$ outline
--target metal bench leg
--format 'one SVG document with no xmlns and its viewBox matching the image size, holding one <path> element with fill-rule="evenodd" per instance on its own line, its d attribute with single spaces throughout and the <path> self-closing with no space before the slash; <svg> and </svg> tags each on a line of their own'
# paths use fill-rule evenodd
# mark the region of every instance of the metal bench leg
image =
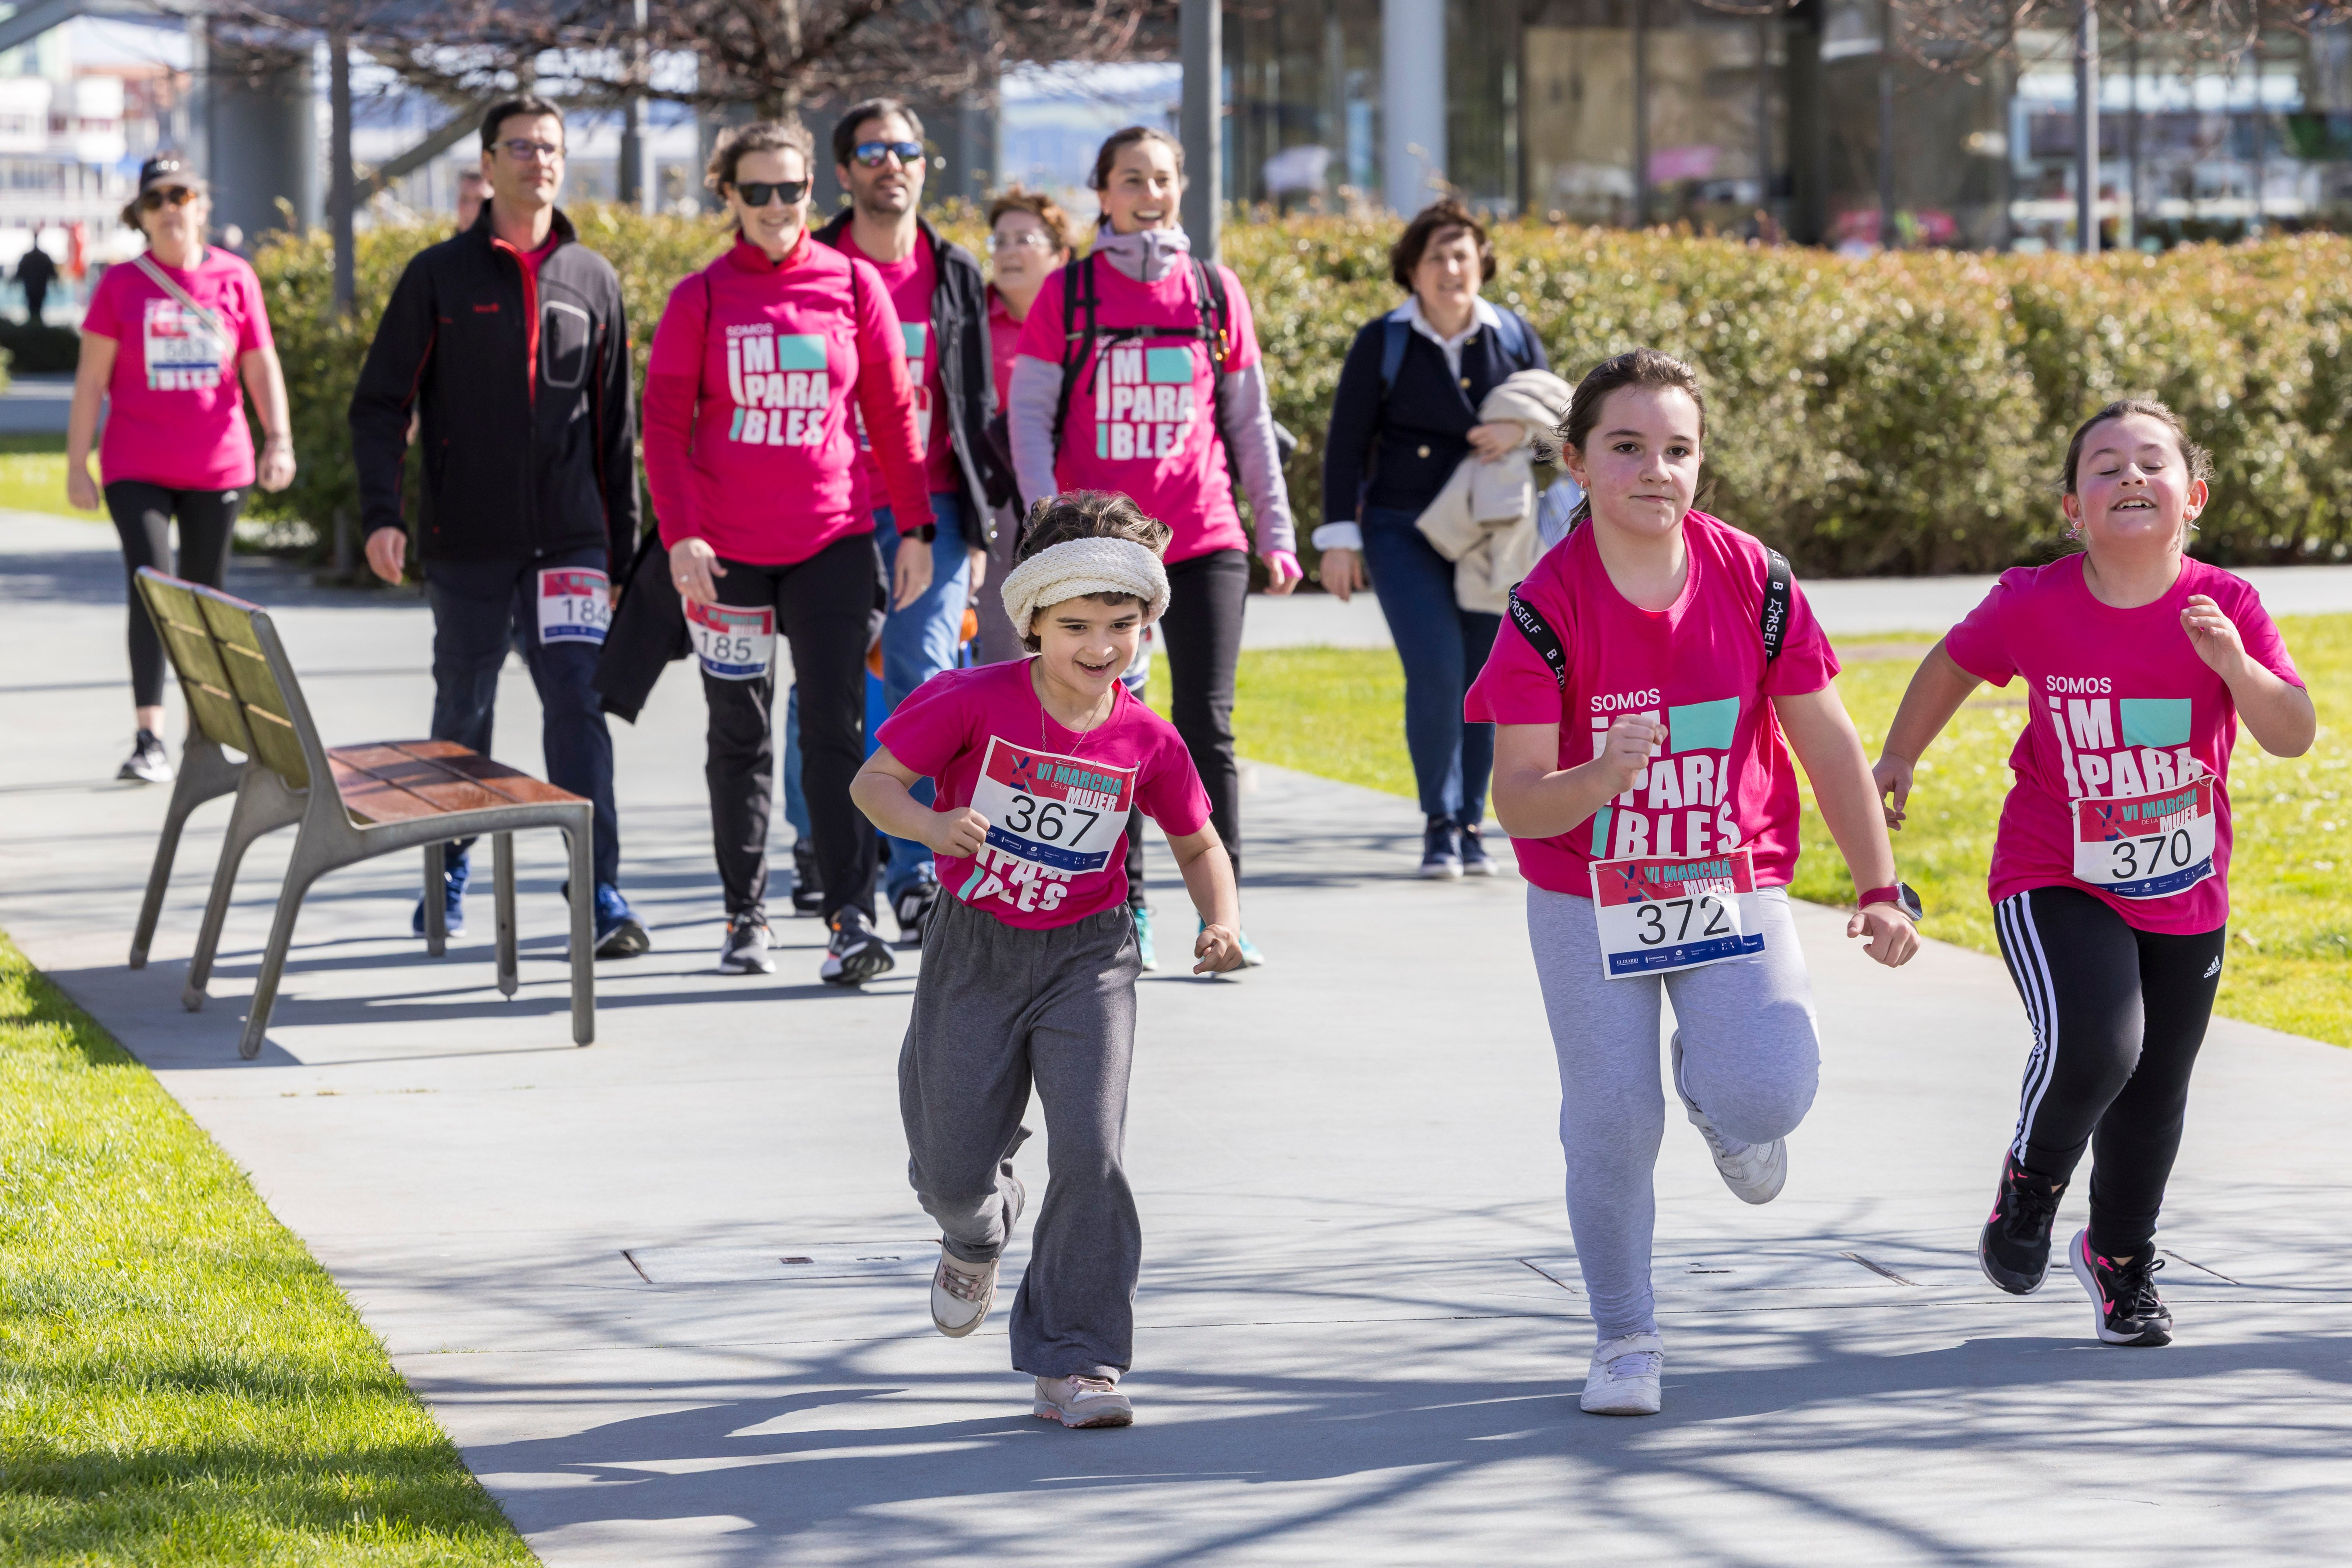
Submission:
<svg viewBox="0 0 2352 1568">
<path fill-rule="evenodd" d="M 579 826 L 564 831 L 570 853 L 572 896 L 569 902 L 572 928 L 570 950 L 572 1033 L 576 1045 L 586 1046 L 594 1040 L 593 981 L 593 878 L 592 850 L 592 830 L 583 812 Z"/>
<path fill-rule="evenodd" d="M 202 1010 L 210 975 L 243 856 L 258 837 L 296 819 L 299 803 L 276 784 L 274 775 L 257 771 L 250 772 L 238 790 L 184 989 L 183 1005 L 190 1012 Z"/>
<path fill-rule="evenodd" d="M 249 1060 L 257 1056 L 264 1041 L 302 900 L 312 883 L 331 866 L 314 862 L 315 847 L 299 839 L 280 893 L 270 933 L 249 1004 L 249 1011 L 239 1046 L 240 1058 Z"/>
<path fill-rule="evenodd" d="M 503 832 L 493 834 L 494 889 L 498 989 L 510 1000 L 519 987 L 519 964 L 512 833 Z"/>
<path fill-rule="evenodd" d="M 444 956 L 446 948 L 446 844 L 437 841 L 425 846 L 423 910 L 428 955 L 436 958 Z"/>
<path fill-rule="evenodd" d="M 177 776 L 143 898 L 129 956 L 129 966 L 135 970 L 144 968 L 184 824 L 200 801 L 191 769 L 184 767 Z"/>
</svg>

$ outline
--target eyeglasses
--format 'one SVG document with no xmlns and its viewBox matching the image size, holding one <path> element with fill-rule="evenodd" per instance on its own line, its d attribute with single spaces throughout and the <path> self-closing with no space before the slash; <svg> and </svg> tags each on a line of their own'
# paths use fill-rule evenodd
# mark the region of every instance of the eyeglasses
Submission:
<svg viewBox="0 0 2352 1568">
<path fill-rule="evenodd" d="M 783 205 L 789 206 L 796 205 L 807 195 L 811 182 L 805 179 L 798 181 L 767 182 L 746 181 L 735 184 L 731 187 L 747 206 L 757 208 L 767 206 L 773 200 L 780 199 Z"/>
<path fill-rule="evenodd" d="M 992 255 L 1009 249 L 1032 248 L 1042 251 L 1051 251 L 1058 247 L 1053 237 L 1044 230 L 1026 229 L 1010 234 L 992 233 L 988 237 L 987 248 Z"/>
<path fill-rule="evenodd" d="M 499 143 L 517 162 L 530 162 L 541 158 L 551 162 L 562 159 L 564 150 L 562 144 L 522 138 L 505 140 Z"/>
<path fill-rule="evenodd" d="M 923 149 L 919 142 L 909 141 L 892 142 L 874 141 L 856 144 L 853 151 L 853 159 L 865 168 L 875 169 L 882 166 L 886 157 L 895 155 L 901 166 L 915 166 L 923 161 Z"/>
<path fill-rule="evenodd" d="M 194 199 L 195 192 L 186 187 L 174 186 L 145 191 L 139 196 L 138 203 L 141 211 L 151 213 L 159 211 L 166 205 L 175 207 L 184 206 Z"/>
</svg>

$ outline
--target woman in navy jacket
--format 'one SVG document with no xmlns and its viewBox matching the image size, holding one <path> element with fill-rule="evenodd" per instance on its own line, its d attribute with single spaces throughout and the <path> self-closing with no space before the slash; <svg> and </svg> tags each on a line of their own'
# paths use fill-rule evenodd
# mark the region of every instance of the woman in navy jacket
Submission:
<svg viewBox="0 0 2352 1568">
<path fill-rule="evenodd" d="M 1519 444 L 1525 434 L 1516 424 L 1482 425 L 1477 411 L 1488 393 L 1517 370 L 1550 367 L 1538 337 L 1523 318 L 1478 298 L 1496 268 L 1491 244 L 1476 218 L 1457 202 L 1445 199 L 1416 215 L 1391 250 L 1391 273 L 1407 301 L 1360 329 L 1345 361 L 1334 398 L 1325 453 L 1322 525 L 1314 532 L 1324 585 L 1342 600 L 1373 584 L 1405 672 L 1406 735 L 1426 824 L 1421 874 L 1427 879 L 1495 874 L 1479 838 L 1493 758 L 1493 726 L 1463 721 L 1464 696 L 1491 649 L 1501 616 L 1461 609 L 1454 595 L 1454 568 L 1419 532 L 1415 521 L 1468 455 L 1498 456 Z"/>
</svg>

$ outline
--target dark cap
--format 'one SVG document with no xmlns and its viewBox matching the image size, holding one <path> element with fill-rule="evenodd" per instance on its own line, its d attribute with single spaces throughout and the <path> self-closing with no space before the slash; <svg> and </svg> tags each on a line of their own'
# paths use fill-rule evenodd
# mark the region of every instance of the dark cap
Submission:
<svg viewBox="0 0 2352 1568">
<path fill-rule="evenodd" d="M 137 194 L 142 195 L 151 189 L 178 186 L 200 193 L 208 193 L 208 183 L 177 153 L 166 153 L 147 160 L 141 168 Z"/>
</svg>

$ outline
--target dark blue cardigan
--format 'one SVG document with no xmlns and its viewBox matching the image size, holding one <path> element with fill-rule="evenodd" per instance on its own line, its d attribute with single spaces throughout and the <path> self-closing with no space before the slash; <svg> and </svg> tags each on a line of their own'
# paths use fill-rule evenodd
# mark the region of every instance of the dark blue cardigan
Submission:
<svg viewBox="0 0 2352 1568">
<path fill-rule="evenodd" d="M 1478 422 L 1476 409 L 1490 391 L 1517 369 L 1549 368 L 1539 336 L 1521 321 L 1532 363 L 1516 366 L 1504 355 L 1492 326 L 1479 331 L 1463 347 L 1461 378 L 1451 376 L 1442 349 L 1418 330 L 1409 331 L 1402 361 L 1384 408 L 1381 374 L 1387 320 L 1385 313 L 1360 329 L 1343 364 L 1332 405 L 1324 457 L 1323 521 L 1354 521 L 1359 517 L 1360 504 L 1419 513 L 1432 502 L 1470 449 L 1466 433 Z"/>
</svg>

